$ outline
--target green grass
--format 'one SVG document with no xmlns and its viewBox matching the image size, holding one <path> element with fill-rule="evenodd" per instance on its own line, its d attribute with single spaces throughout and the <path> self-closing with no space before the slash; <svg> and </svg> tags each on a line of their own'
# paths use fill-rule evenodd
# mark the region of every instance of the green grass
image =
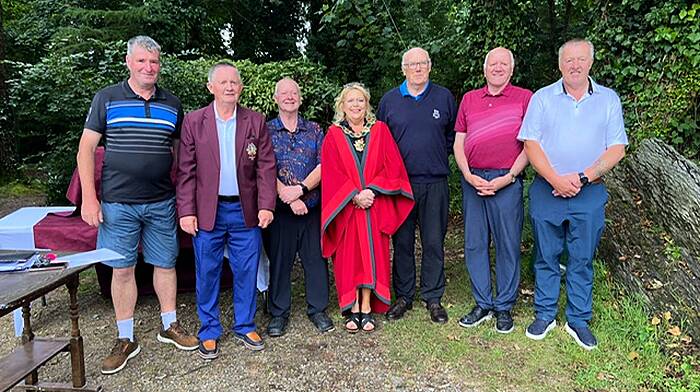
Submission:
<svg viewBox="0 0 700 392">
<path fill-rule="evenodd" d="M 542 341 L 533 341 L 525 337 L 524 330 L 533 318 L 532 297 L 520 295 L 513 313 L 516 327 L 513 333 L 505 335 L 495 332 L 493 320 L 475 328 L 467 329 L 459 327 L 456 321 L 469 311 L 473 305 L 469 280 L 464 266 L 460 231 L 448 234 L 447 242 L 446 273 L 448 281 L 443 303 L 447 307 L 450 318 L 448 325 L 436 325 L 430 322 L 427 311 L 417 301 L 413 310 L 402 321 L 384 324 L 383 338 L 390 355 L 405 372 L 433 372 L 437 369 L 448 369 L 460 382 L 480 390 L 583 391 L 656 391 L 700 391 L 700 376 L 697 357 L 678 358 L 662 352 L 662 343 L 665 339 L 667 323 L 653 326 L 641 300 L 620 295 L 601 262 L 595 263 L 594 304 L 594 316 L 591 326 L 599 341 L 598 349 L 588 352 L 580 348 L 562 328 L 564 322 L 565 290 L 561 293 L 558 327 Z M 524 273 L 520 289 L 533 290 L 532 273 Z M 523 272 L 530 267 L 530 255 L 523 256 Z"/>
</svg>

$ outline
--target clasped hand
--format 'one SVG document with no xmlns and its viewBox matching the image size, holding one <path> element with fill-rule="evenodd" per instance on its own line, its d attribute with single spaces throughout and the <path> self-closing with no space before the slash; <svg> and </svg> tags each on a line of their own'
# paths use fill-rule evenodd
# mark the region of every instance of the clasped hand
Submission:
<svg viewBox="0 0 700 392">
<path fill-rule="evenodd" d="M 465 178 L 466 181 L 475 188 L 479 196 L 491 196 L 495 195 L 497 191 L 511 184 L 511 178 L 510 174 L 500 176 L 488 181 L 477 175 L 473 174 L 468 174 Z"/>
<path fill-rule="evenodd" d="M 574 173 L 570 173 L 562 176 L 557 176 L 551 181 L 550 185 L 554 188 L 552 191 L 552 195 L 556 197 L 570 198 L 576 196 L 580 192 L 582 185 L 579 178 L 578 174 Z"/>
<path fill-rule="evenodd" d="M 289 205 L 292 211 L 296 215 L 304 215 L 308 213 L 308 209 L 306 205 L 300 198 L 303 194 L 302 186 L 298 185 L 290 185 L 288 186 L 282 186 L 278 193 L 280 200 Z"/>
<path fill-rule="evenodd" d="M 354 196 L 352 200 L 355 207 L 362 209 L 370 208 L 373 204 L 375 198 L 375 194 L 369 189 L 364 189 Z"/>
<path fill-rule="evenodd" d="M 303 195 L 303 191 L 300 185 L 292 185 L 288 186 L 283 186 L 278 193 L 279 193 L 279 197 L 284 203 L 292 205 L 291 203 L 298 199 Z"/>
</svg>

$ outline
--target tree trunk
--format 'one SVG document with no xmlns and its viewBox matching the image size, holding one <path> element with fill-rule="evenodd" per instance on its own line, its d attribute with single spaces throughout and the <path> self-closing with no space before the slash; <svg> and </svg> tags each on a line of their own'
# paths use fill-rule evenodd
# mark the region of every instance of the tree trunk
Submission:
<svg viewBox="0 0 700 392">
<path fill-rule="evenodd" d="M 650 138 L 642 142 L 637 151 L 629 156 L 605 178 L 610 195 L 607 210 L 608 227 L 599 249 L 601 258 L 606 262 L 616 281 L 630 293 L 640 293 L 654 312 L 671 311 L 675 322 L 681 321 L 696 342 L 700 339 L 700 170 L 696 164 L 683 157 L 667 144 Z"/>
</svg>

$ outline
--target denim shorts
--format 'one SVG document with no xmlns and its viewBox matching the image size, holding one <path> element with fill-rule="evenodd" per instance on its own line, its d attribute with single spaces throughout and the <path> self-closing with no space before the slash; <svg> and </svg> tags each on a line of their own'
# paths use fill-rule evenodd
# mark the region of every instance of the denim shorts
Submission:
<svg viewBox="0 0 700 392">
<path fill-rule="evenodd" d="M 163 201 L 140 204 L 102 202 L 103 223 L 98 226 L 97 248 L 108 248 L 124 256 L 124 259 L 104 262 L 104 264 L 113 268 L 127 268 L 136 265 L 140 241 L 145 262 L 161 268 L 174 268 L 179 250 L 178 246 L 175 207 L 175 197 Z"/>
</svg>

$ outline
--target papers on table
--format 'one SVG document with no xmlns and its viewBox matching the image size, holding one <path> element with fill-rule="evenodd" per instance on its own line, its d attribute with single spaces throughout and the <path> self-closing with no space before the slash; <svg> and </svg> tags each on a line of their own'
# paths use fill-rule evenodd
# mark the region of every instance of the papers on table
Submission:
<svg viewBox="0 0 700 392">
<path fill-rule="evenodd" d="M 31 251 L 11 252 L 0 251 L 0 272 L 11 272 L 20 271 L 31 268 L 41 256 L 38 252 Z"/>
<path fill-rule="evenodd" d="M 78 253 L 58 258 L 58 260 L 68 262 L 68 268 L 72 268 L 87 265 L 94 264 L 100 262 L 124 259 L 125 257 L 115 251 L 105 248 L 102 248 L 91 251 Z"/>
<path fill-rule="evenodd" d="M 100 262 L 123 259 L 125 256 L 106 248 L 102 248 L 96 250 L 78 253 L 66 256 L 60 257 L 51 264 L 53 264 L 64 266 L 67 264 L 68 269 L 81 266 L 94 264 Z M 0 251 L 0 273 L 5 272 L 12 272 L 30 269 L 42 255 L 38 252 L 12 252 L 17 255 L 14 259 L 8 256 L 12 253 Z M 47 268 L 38 268 L 35 270 L 45 270 L 51 268 L 50 264 L 45 266 Z M 1 260 L 5 258 L 8 260 Z"/>
</svg>

